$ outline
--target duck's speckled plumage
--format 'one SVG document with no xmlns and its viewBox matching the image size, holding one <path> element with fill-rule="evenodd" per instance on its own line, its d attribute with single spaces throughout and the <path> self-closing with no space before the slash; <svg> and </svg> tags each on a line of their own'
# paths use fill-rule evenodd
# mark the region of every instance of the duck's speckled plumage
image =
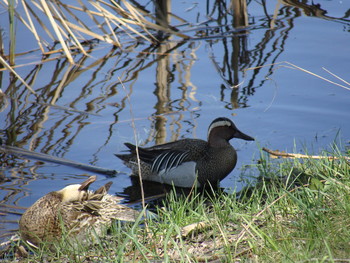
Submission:
<svg viewBox="0 0 350 263">
<path fill-rule="evenodd" d="M 230 145 L 229 140 L 233 138 L 238 138 L 246 140 L 254 140 L 253 138 L 239 131 L 231 120 L 222 117 L 214 120 L 210 125 L 208 131 L 208 141 L 197 139 L 184 139 L 147 148 L 138 147 L 142 178 L 146 180 L 170 184 L 182 187 L 191 187 L 195 182 L 199 186 L 203 186 L 208 182 L 215 185 L 229 174 L 235 167 L 237 160 L 237 154 L 234 148 Z M 127 166 L 131 168 L 134 174 L 138 174 L 138 165 L 136 151 L 136 146 L 129 143 L 124 144 L 129 148 L 130 154 L 117 154 L 116 156 L 123 160 Z"/>
<path fill-rule="evenodd" d="M 119 204 L 121 198 L 107 194 L 111 181 L 94 192 L 88 190 L 89 185 L 96 180 L 96 176 L 91 176 L 86 181 L 81 184 L 68 186 L 58 191 L 51 192 L 37 200 L 32 206 L 25 211 L 19 222 L 19 228 L 22 239 L 34 245 L 38 245 L 42 242 L 49 242 L 60 239 L 64 231 L 74 238 L 80 239 L 85 239 L 87 233 L 93 229 L 93 233 L 98 235 L 116 219 L 128 221 L 133 221 L 138 214 L 135 210 Z"/>
</svg>

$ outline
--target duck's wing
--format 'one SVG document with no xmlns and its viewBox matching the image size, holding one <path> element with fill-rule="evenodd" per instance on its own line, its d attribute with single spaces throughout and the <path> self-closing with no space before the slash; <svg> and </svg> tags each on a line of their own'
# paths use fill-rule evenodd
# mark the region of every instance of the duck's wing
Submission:
<svg viewBox="0 0 350 263">
<path fill-rule="evenodd" d="M 152 163 L 151 169 L 153 173 L 158 173 L 161 171 L 165 171 L 165 172 L 182 164 L 188 157 L 190 153 L 187 149 L 187 151 L 172 150 L 170 151 L 163 152 L 155 157 Z"/>
<path fill-rule="evenodd" d="M 189 155 L 190 155 L 190 151 L 184 147 L 184 150 L 180 147 L 175 147 L 179 144 L 171 142 L 164 144 L 158 145 L 147 148 L 138 147 L 139 156 L 141 160 L 145 162 L 150 164 L 152 172 L 158 173 L 162 170 L 168 171 L 170 169 L 178 166 L 188 159 Z M 124 144 L 129 148 L 130 152 L 135 155 L 136 153 L 136 146 L 129 143 Z"/>
<path fill-rule="evenodd" d="M 143 162 L 147 163 L 152 167 L 152 171 L 158 171 L 166 169 L 167 170 L 171 168 L 176 167 L 185 162 L 190 161 L 194 161 L 200 159 L 207 154 L 207 142 L 203 140 L 197 139 L 184 139 L 180 140 L 163 144 L 155 145 L 151 147 L 137 147 L 130 143 L 125 143 L 125 145 L 129 150 L 129 154 L 116 154 L 117 157 L 126 162 L 135 161 L 136 155 L 136 148 L 138 148 L 138 153 L 139 157 Z"/>
<path fill-rule="evenodd" d="M 161 171 L 167 171 L 170 169 L 178 166 L 185 162 L 190 160 L 190 150 L 185 147 L 183 149 L 179 149 L 178 145 L 171 142 L 166 144 L 158 145 L 147 148 L 138 147 L 139 158 L 144 162 L 150 164 L 152 172 L 157 173 Z M 116 154 L 116 156 L 125 161 L 128 161 L 136 157 L 136 146 L 129 143 L 124 144 L 129 148 L 130 154 Z"/>
</svg>

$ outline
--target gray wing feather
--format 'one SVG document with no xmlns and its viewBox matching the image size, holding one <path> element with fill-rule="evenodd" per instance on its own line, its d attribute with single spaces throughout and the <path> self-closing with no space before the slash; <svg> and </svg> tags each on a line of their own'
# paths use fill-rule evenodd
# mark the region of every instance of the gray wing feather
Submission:
<svg viewBox="0 0 350 263">
<path fill-rule="evenodd" d="M 170 151 L 161 154 L 154 159 L 151 169 L 152 169 L 152 172 L 157 173 L 164 169 L 167 170 L 179 166 L 189 154 L 189 151 L 182 152 L 178 151 Z"/>
<path fill-rule="evenodd" d="M 151 172 L 159 172 L 161 170 L 164 160 L 165 159 L 166 159 L 170 152 L 167 152 L 163 153 L 157 156 L 154 160 L 152 164 L 151 170 L 153 171 Z"/>
</svg>

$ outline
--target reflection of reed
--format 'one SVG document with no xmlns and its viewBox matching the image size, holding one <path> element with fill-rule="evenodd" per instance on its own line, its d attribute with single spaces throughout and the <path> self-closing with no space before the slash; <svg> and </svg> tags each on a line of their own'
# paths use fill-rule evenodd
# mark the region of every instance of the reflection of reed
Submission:
<svg viewBox="0 0 350 263">
<path fill-rule="evenodd" d="M 74 109 L 78 103 L 85 102 L 89 111 L 80 113 L 69 123 L 68 119 L 72 115 L 67 108 L 67 114 L 62 114 L 62 118 L 55 123 L 52 128 L 46 131 L 46 135 L 50 138 L 62 123 L 68 123 L 67 127 L 79 122 L 82 123 L 90 111 L 96 113 L 99 109 L 93 106 L 96 102 L 101 103 L 115 94 L 113 92 L 109 95 L 101 97 L 93 97 L 89 102 L 85 99 L 91 97 L 93 87 L 97 88 L 106 82 L 110 82 L 114 74 L 107 75 L 98 73 L 105 69 L 103 67 L 108 59 L 112 59 L 116 56 L 122 56 L 121 52 L 117 53 L 113 50 L 105 56 L 92 62 L 83 55 L 77 63 L 78 66 L 72 68 L 65 60 L 61 61 L 57 61 L 57 65 L 53 71 L 48 84 L 41 88 L 37 89 L 38 97 L 34 104 L 30 103 L 24 103 L 18 104 L 25 101 L 30 102 L 28 96 L 23 99 L 25 92 L 20 86 L 15 86 L 13 81 L 6 91 L 6 92 L 12 100 L 11 113 L 8 117 L 7 121 L 9 125 L 6 130 L 7 134 L 7 140 L 5 144 L 21 146 L 27 144 L 28 140 L 37 137 L 45 123 L 50 110 L 55 107 L 56 102 L 60 103 L 60 100 L 71 86 L 84 72 L 93 70 L 91 77 L 87 82 L 80 87 L 76 87 L 75 90 L 80 91 L 76 96 L 71 98 L 70 107 Z M 30 79 L 31 86 L 37 85 L 36 81 L 42 69 L 42 64 L 34 68 L 25 79 Z M 29 125 L 24 122 L 30 120 L 30 132 L 20 141 L 10 134 L 19 134 L 18 128 L 27 126 Z M 65 139 L 70 132 L 66 131 L 64 135 L 61 139 Z M 96 78 L 97 75 L 105 75 L 105 78 Z M 57 145 L 59 142 L 47 142 L 53 145 Z M 32 151 L 38 146 L 33 145 Z M 45 75 L 49 69 L 45 69 Z"/>
<path fill-rule="evenodd" d="M 233 49 L 232 58 L 232 65 L 234 72 L 233 87 L 237 87 L 240 81 L 239 78 L 239 73 L 240 67 L 239 67 L 242 62 L 245 64 L 249 62 L 249 56 L 247 56 L 247 36 L 241 32 L 239 36 L 235 35 L 232 38 L 232 45 Z M 246 28 L 248 25 L 248 17 L 246 0 L 235 0 L 231 2 L 233 10 L 234 15 L 233 16 L 233 26 L 236 28 Z M 231 104 L 233 108 L 239 108 L 238 101 L 238 90 L 234 88 L 231 93 Z"/>
<path fill-rule="evenodd" d="M 233 9 L 233 17 L 232 21 L 233 29 L 229 26 L 228 15 L 225 1 L 217 1 L 212 9 L 208 10 L 208 14 L 212 16 L 218 16 L 215 20 L 219 25 L 220 31 L 222 35 L 227 35 L 231 34 L 233 38 L 223 38 L 222 41 L 217 41 L 208 40 L 212 45 L 221 43 L 225 51 L 221 63 L 216 57 L 213 51 L 211 58 L 215 66 L 223 81 L 221 93 L 221 100 L 225 102 L 225 89 L 230 90 L 230 99 L 227 103 L 226 107 L 230 109 L 247 106 L 248 97 L 254 94 L 255 89 L 262 86 L 273 72 L 273 64 L 284 51 L 284 47 L 288 38 L 288 33 L 293 27 L 293 19 L 299 15 L 289 12 L 290 7 L 282 7 L 279 11 L 279 19 L 275 22 L 276 26 L 273 30 L 268 26 L 271 20 L 270 16 L 266 13 L 266 18 L 262 20 L 262 26 L 258 29 L 266 31 L 261 40 L 256 43 L 254 48 L 249 50 L 247 43 L 247 32 L 255 29 L 248 28 L 248 19 L 246 1 L 242 0 L 231 0 L 231 6 Z M 266 64 L 271 64 L 264 78 L 259 77 L 262 69 L 258 67 Z M 262 1 L 262 8 L 266 11 L 266 2 Z M 282 22 L 288 18 L 288 27 Z M 217 27 L 212 27 L 214 32 L 217 34 Z M 258 78 L 261 83 L 255 83 Z M 248 72 L 248 68 L 254 68 Z M 209 35 L 211 35 L 209 26 Z M 218 48 L 213 49 L 211 50 L 217 50 Z"/>
<path fill-rule="evenodd" d="M 231 89 L 230 104 L 226 107 L 233 109 L 242 106 L 239 102 L 238 86 L 241 81 L 239 75 L 242 70 L 249 62 L 249 57 L 247 43 L 247 30 L 244 29 L 248 27 L 248 17 L 246 0 L 231 0 L 231 6 L 233 15 L 232 24 L 235 30 L 240 29 L 230 38 L 224 38 L 222 42 L 225 50 L 222 66 L 219 66 L 215 60 L 213 54 L 211 58 L 214 64 L 222 77 L 225 84 L 220 87 L 222 87 L 221 96 L 222 94 L 221 100 L 224 100 L 224 91 L 225 87 Z M 226 26 L 220 25 L 222 29 L 227 28 L 228 20 L 227 22 L 228 15 L 226 8 L 226 3 L 223 1 L 218 1 L 216 7 L 218 10 L 218 22 L 224 21 Z M 209 11 L 213 14 L 215 11 Z M 232 47 L 232 51 L 230 51 L 230 47 Z M 223 72 L 227 70 L 227 73 Z"/>
<path fill-rule="evenodd" d="M 170 100 L 170 89 L 168 80 L 170 79 L 169 60 L 169 56 L 160 56 L 157 62 L 156 83 L 156 88 L 154 92 L 157 98 L 157 102 L 155 106 L 156 111 L 155 124 L 155 128 L 157 132 L 155 139 L 157 144 L 164 143 L 166 138 L 166 117 L 162 115 L 171 111 L 169 104 Z M 166 45 L 160 45 L 159 49 L 159 53 L 163 54 L 167 47 Z"/>
<path fill-rule="evenodd" d="M 165 142 L 166 136 L 166 117 L 162 115 L 170 111 L 169 107 L 170 95 L 169 78 L 170 80 L 169 57 L 166 53 L 170 44 L 159 44 L 158 53 L 159 53 L 157 61 L 156 80 L 156 89 L 154 93 L 157 97 L 157 102 L 155 106 L 156 112 L 155 123 L 155 127 L 156 133 L 155 138 L 156 144 L 160 144 Z M 170 23 L 169 11 L 170 7 L 170 1 L 155 1 L 155 12 L 157 24 L 161 25 L 164 27 L 168 27 Z"/>
<path fill-rule="evenodd" d="M 160 144 L 165 142 L 167 135 L 166 125 L 167 119 L 164 114 L 171 112 L 170 105 L 170 85 L 169 80 L 174 78 L 171 75 L 169 66 L 170 62 L 169 60 L 169 56 L 166 52 L 173 44 L 168 43 L 159 45 L 158 52 L 159 53 L 157 61 L 156 82 L 156 88 L 154 92 L 157 98 L 157 102 L 155 106 L 156 111 L 155 122 L 155 143 Z M 161 25 L 164 27 L 169 27 L 170 21 L 169 10 L 170 12 L 170 1 L 168 0 L 166 1 L 155 1 L 155 12 L 157 24 Z"/>
<path fill-rule="evenodd" d="M 301 9 L 307 17 L 308 16 L 317 17 L 322 19 L 331 20 L 337 22 L 343 23 L 349 25 L 350 21 L 350 20 L 345 18 L 349 18 L 350 13 L 350 9 L 345 10 L 344 15 L 343 17 L 332 17 L 325 14 L 327 14 L 327 10 L 322 9 L 320 4 L 319 3 L 315 4 L 312 0 L 310 4 L 306 3 L 308 2 L 303 2 L 296 0 L 280 0 L 283 5 L 295 7 Z"/>
<path fill-rule="evenodd" d="M 155 13 L 157 24 L 161 25 L 163 27 L 168 28 L 170 24 L 170 18 L 169 13 L 170 15 L 171 1 L 169 0 L 156 0 L 155 2 L 154 0 L 155 9 Z"/>
<path fill-rule="evenodd" d="M 233 24 L 235 28 L 243 27 L 247 27 L 248 25 L 248 18 L 247 5 L 246 0 L 232 0 L 231 2 L 231 6 L 233 10 Z"/>
<path fill-rule="evenodd" d="M 121 77 L 121 82 L 129 87 L 132 93 L 132 87 L 141 71 L 153 66 L 153 64 L 167 60 L 169 53 L 185 43 L 181 42 L 176 44 L 163 46 L 157 59 L 149 59 L 156 47 L 152 45 L 139 52 L 134 59 L 132 53 L 127 53 L 113 48 L 97 60 L 93 60 L 84 56 L 77 57 L 77 66 L 71 67 L 67 60 L 58 60 L 53 70 L 48 69 L 49 64 L 38 64 L 30 71 L 24 79 L 34 87 L 39 86 L 36 90 L 37 98 L 27 92 L 26 88 L 17 84 L 16 79 L 10 82 L 5 92 L 8 96 L 10 104 L 7 111 L 2 113 L 7 126 L 3 128 L 5 144 L 21 147 L 29 144 L 31 150 L 62 157 L 69 149 L 78 135 L 89 126 L 88 118 L 90 114 L 98 114 L 111 103 L 107 102 L 111 99 L 116 107 L 116 115 L 126 107 L 124 92 L 118 93 L 122 83 L 116 80 L 116 74 Z M 56 111 L 60 111 L 60 119 L 50 118 L 50 124 L 47 124 L 48 116 Z M 169 95 L 164 93 L 161 99 L 162 103 L 169 104 Z M 106 69 L 107 61 L 115 60 L 114 67 Z M 168 89 L 166 81 L 161 81 L 160 74 L 157 81 L 164 84 L 163 91 Z M 70 107 L 63 107 L 61 101 L 62 97 L 69 100 L 64 103 Z M 111 133 L 115 122 L 105 129 Z M 169 109 L 163 108 L 160 112 L 168 113 Z M 47 84 L 43 84 L 42 79 L 45 74 L 44 80 L 49 80 Z M 74 96 L 66 95 L 71 93 L 72 89 L 75 91 Z M 84 83 L 80 80 L 84 73 Z M 103 90 L 102 94 L 93 90 Z M 116 96 L 121 99 L 117 102 L 115 100 Z M 28 127 L 24 133 L 23 127 Z M 52 76 L 47 75 L 51 70 Z M 84 109 L 84 104 L 86 111 L 78 109 Z M 92 56 L 94 51 L 91 51 Z"/>
<path fill-rule="evenodd" d="M 181 125 L 180 121 L 183 117 L 182 111 L 186 111 L 185 101 L 188 101 L 187 94 L 187 89 L 190 85 L 190 71 L 191 67 L 186 67 L 182 62 L 182 60 L 177 61 L 176 58 L 180 56 L 174 43 L 168 42 L 169 43 L 159 45 L 158 51 L 159 55 L 157 61 L 156 84 L 155 94 L 157 98 L 155 117 L 155 122 L 154 126 L 155 130 L 155 143 L 160 144 L 166 142 L 167 134 L 166 124 L 169 116 L 172 120 L 169 125 L 171 132 L 171 140 L 177 140 L 180 133 Z M 171 23 L 170 14 L 171 1 L 167 0 L 168 1 L 155 1 L 155 11 L 157 23 L 164 27 L 168 27 Z M 175 61 L 174 62 L 178 71 L 179 81 L 182 85 L 181 89 L 183 90 L 181 98 L 177 99 L 179 101 L 177 106 L 174 105 L 175 100 L 171 100 L 170 96 L 171 84 L 175 79 L 175 77 L 170 68 L 170 55 L 169 50 L 172 50 L 173 57 Z M 177 108 L 177 113 L 178 119 L 176 119 L 175 115 L 168 115 L 173 112 L 175 107 Z M 194 100 L 194 92 L 190 92 L 190 97 Z M 182 72 L 185 76 L 185 83 L 182 82 Z M 173 129 L 175 124 L 179 129 Z M 191 48 L 191 55 L 194 50 L 195 49 Z"/>
</svg>

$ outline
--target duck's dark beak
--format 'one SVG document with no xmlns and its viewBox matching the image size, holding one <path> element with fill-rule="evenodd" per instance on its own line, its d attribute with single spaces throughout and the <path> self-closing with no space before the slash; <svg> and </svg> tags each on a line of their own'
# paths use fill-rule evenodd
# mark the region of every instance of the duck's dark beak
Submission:
<svg viewBox="0 0 350 263">
<path fill-rule="evenodd" d="M 249 141 L 251 141 L 255 140 L 254 138 L 250 136 L 245 134 L 237 129 L 235 133 L 234 134 L 234 138 L 237 138 Z"/>
<path fill-rule="evenodd" d="M 90 185 L 94 182 L 95 182 L 97 177 L 95 176 L 90 176 L 88 179 L 83 182 L 79 188 L 79 191 L 87 191 Z"/>
</svg>

